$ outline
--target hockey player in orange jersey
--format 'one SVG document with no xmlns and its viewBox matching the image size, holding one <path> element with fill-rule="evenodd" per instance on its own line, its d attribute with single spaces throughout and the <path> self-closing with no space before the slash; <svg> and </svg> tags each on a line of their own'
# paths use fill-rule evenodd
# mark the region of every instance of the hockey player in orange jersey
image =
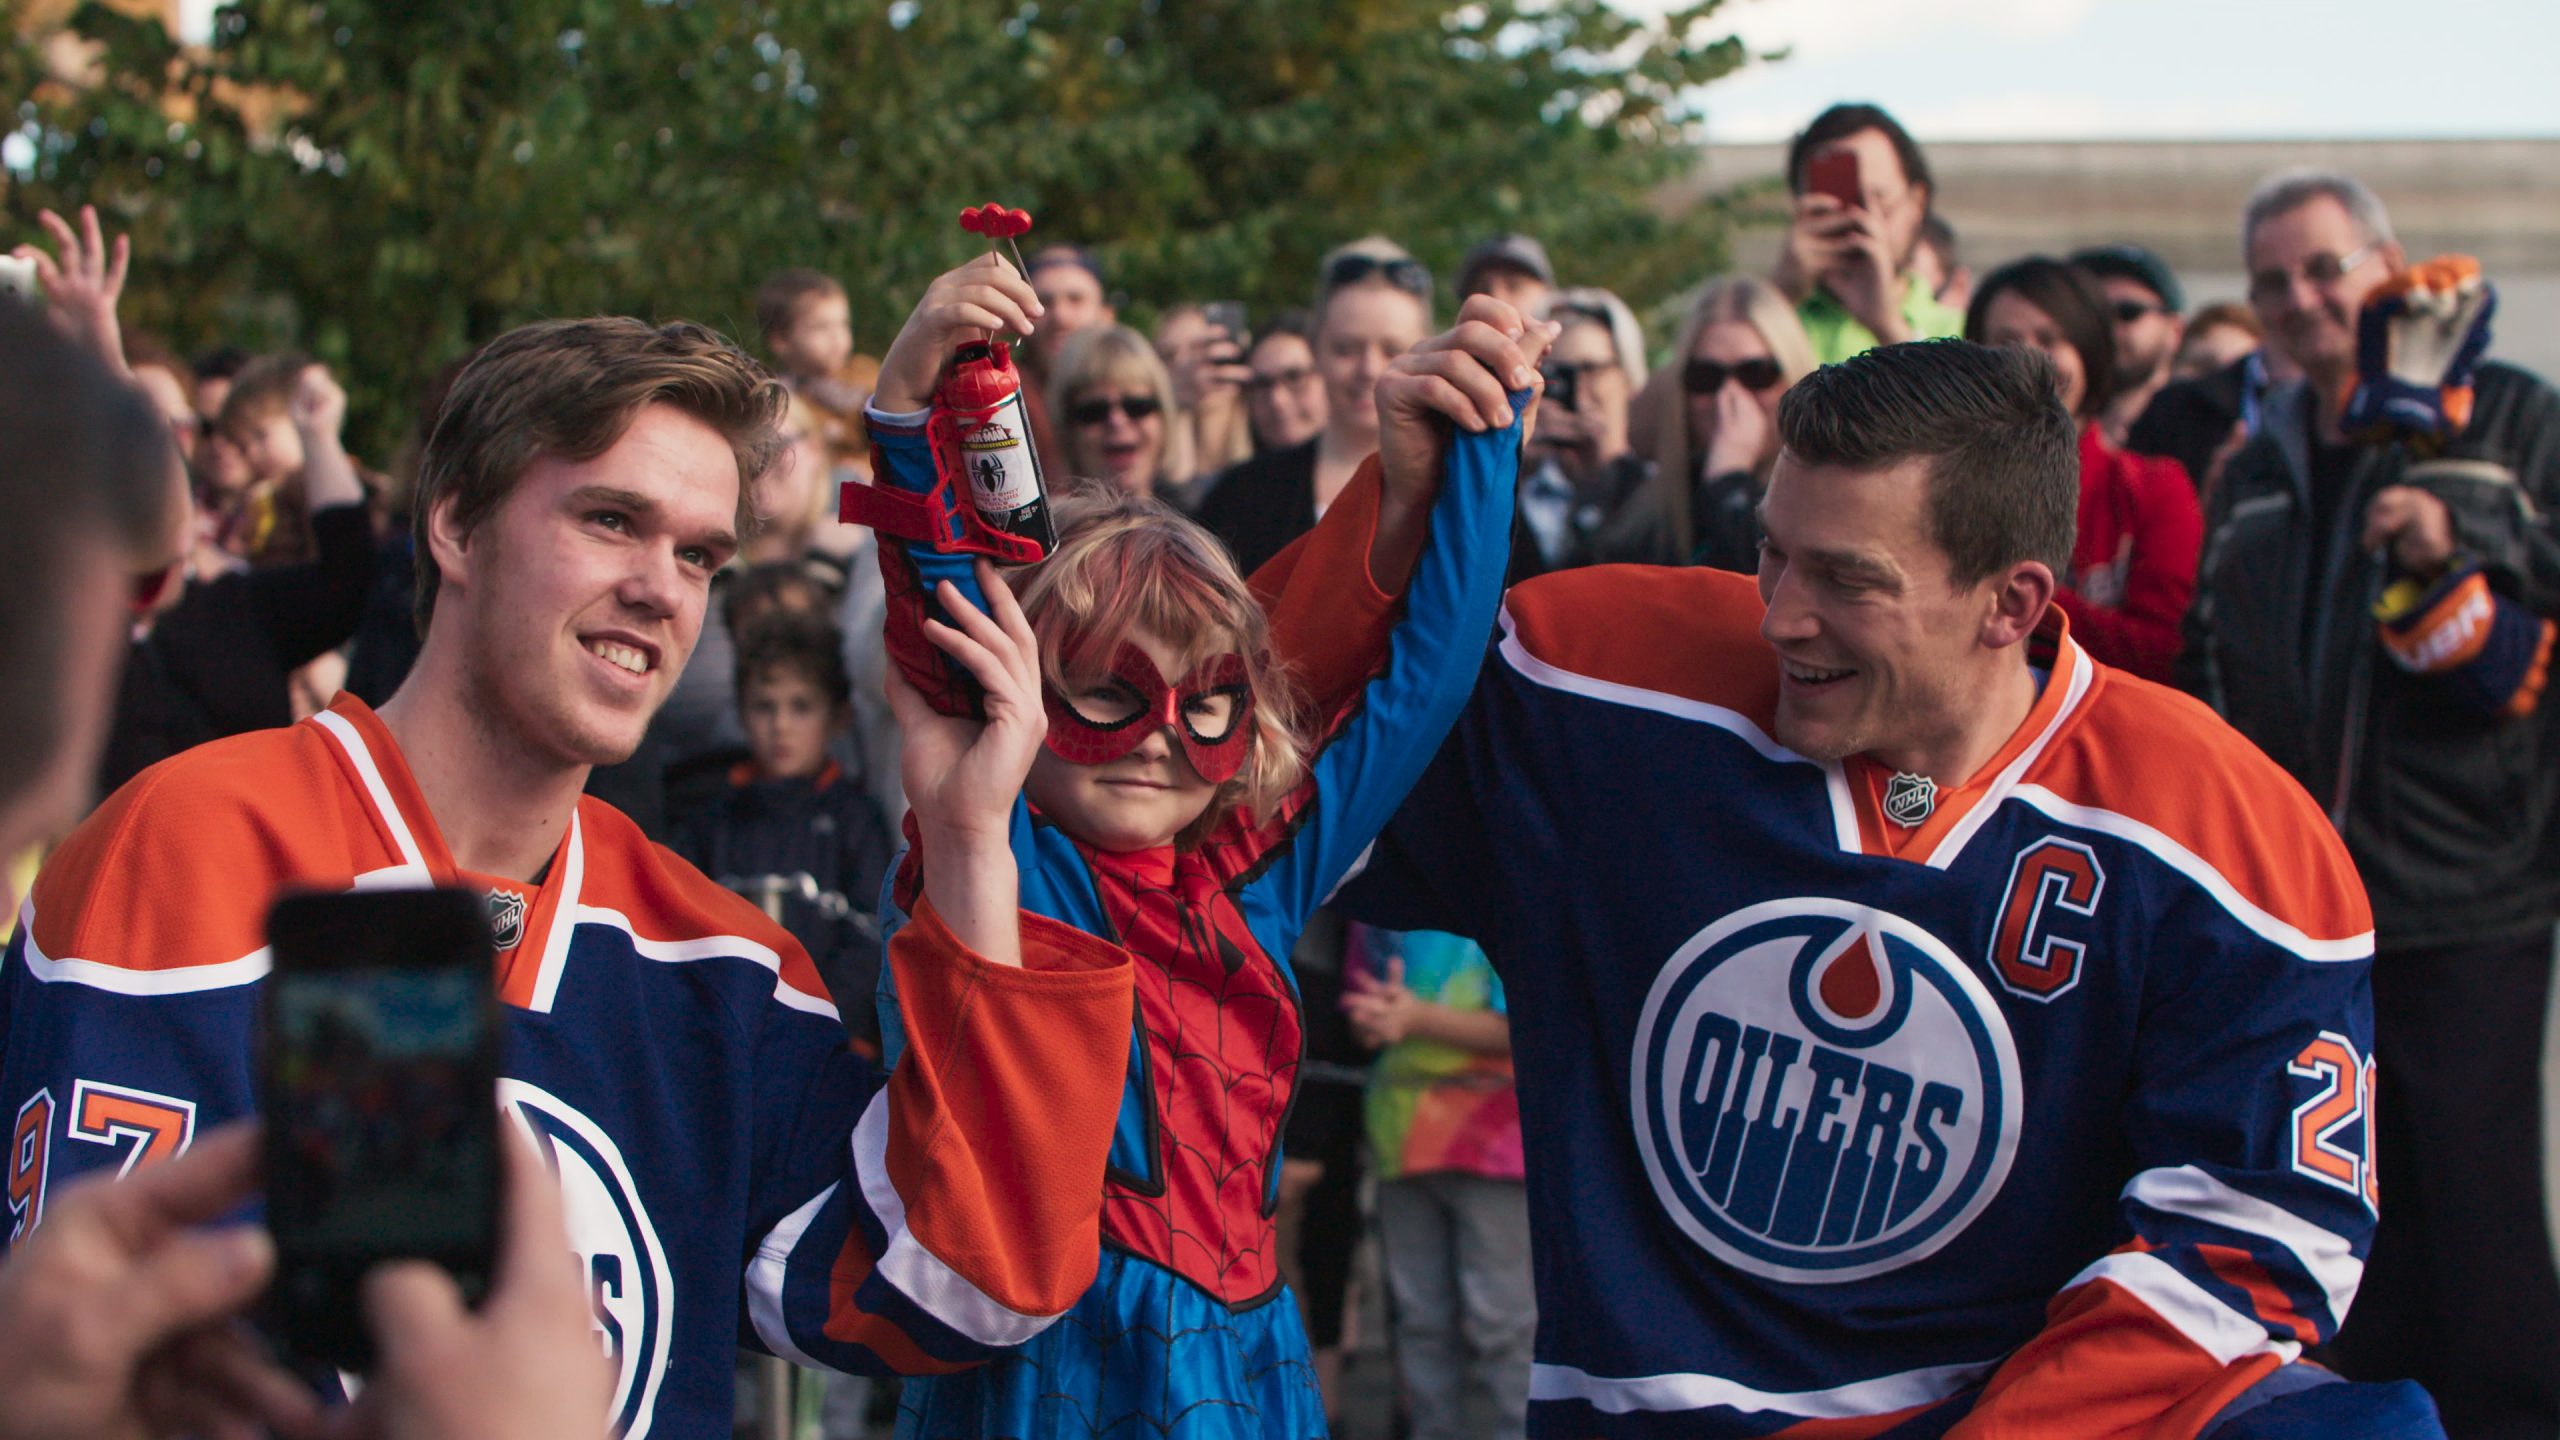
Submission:
<svg viewBox="0 0 2560 1440">
<path fill-rule="evenodd" d="M 612 1417 L 622 1434 L 726 1435 L 732 1351 L 743 1338 L 801 1362 L 856 1369 L 951 1370 L 1039 1331 L 1092 1280 L 1103 1164 L 1122 1081 L 1131 995 L 1125 960 L 1090 936 L 1017 912 L 1000 868 L 953 865 L 890 953 L 909 1013 L 910 1062 L 886 1083 L 846 1047 L 831 997 L 790 936 L 580 792 L 590 768 L 631 754 L 698 637 L 710 580 L 752 520 L 753 485 L 776 455 L 780 389 L 731 345 L 699 327 L 600 318 L 530 326 L 498 339 L 463 372 L 422 462 L 416 511 L 424 646 L 415 672 L 378 713 L 349 697 L 300 725 L 211 744 L 144 772 L 79 828 L 38 881 L 0 975 L 0 1101 L 16 1119 L 7 1185 L 13 1237 L 41 1224 L 46 1195 L 78 1172 L 155 1163 L 250 1108 L 251 1015 L 267 963 L 262 916 L 280 888 L 462 883 L 489 895 L 507 1032 L 499 1103 L 559 1175 L 599 1341 L 616 1369 Z M 998 719 L 968 743 L 1027 763 L 1038 730 Z"/>
</svg>

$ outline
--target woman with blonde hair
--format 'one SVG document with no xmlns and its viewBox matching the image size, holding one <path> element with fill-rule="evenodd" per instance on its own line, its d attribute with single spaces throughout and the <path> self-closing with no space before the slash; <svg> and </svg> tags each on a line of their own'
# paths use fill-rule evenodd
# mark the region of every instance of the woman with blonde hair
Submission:
<svg viewBox="0 0 2560 1440">
<path fill-rule="evenodd" d="M 1601 560 L 1708 566 L 1746 572 L 1756 570 L 1759 535 L 1756 507 L 1779 448 L 1775 413 L 1785 391 L 1817 366 L 1813 349 L 1791 305 L 1774 285 L 1757 277 L 1737 275 L 1713 281 L 1701 291 L 1684 318 L 1673 361 L 1656 372 L 1636 400 L 1631 428 L 1637 450 L 1654 461 L 1652 481 L 1601 534 L 1595 548 Z"/>
<path fill-rule="evenodd" d="M 1156 496 L 1180 504 L 1193 473 L 1188 427 L 1181 423 L 1170 376 L 1151 343 L 1137 331 L 1117 324 L 1080 329 L 1064 344 L 1049 389 L 1050 411 L 1059 426 L 1067 469 L 1074 474 L 1100 480 L 1125 493 Z"/>
</svg>

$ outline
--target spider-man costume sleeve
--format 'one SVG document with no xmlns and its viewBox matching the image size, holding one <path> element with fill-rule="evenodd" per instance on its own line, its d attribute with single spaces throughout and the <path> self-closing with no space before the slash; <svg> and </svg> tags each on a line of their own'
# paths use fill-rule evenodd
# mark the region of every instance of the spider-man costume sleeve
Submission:
<svg viewBox="0 0 2560 1440">
<path fill-rule="evenodd" d="M 1334 638 L 1346 647 L 1310 677 L 1320 740 L 1305 781 L 1267 816 L 1233 815 L 1194 849 L 1111 854 L 1080 845 L 1023 805 L 1014 811 L 1013 836 L 1025 910 L 1104 936 L 1128 952 L 1139 989 L 1119 1118 L 1102 1192 L 1103 1259 L 1098 1280 L 1061 1323 L 986 1366 L 908 1387 L 902 1436 L 1005 1436 L 1042 1440 L 1136 1432 L 1173 1440 L 1299 1440 L 1323 1434 L 1322 1406 L 1296 1310 L 1280 1283 L 1271 1226 L 1281 1134 L 1301 1047 L 1296 985 L 1284 961 L 1307 917 L 1371 843 L 1464 704 L 1492 630 L 1508 548 L 1519 439 L 1515 428 L 1452 441 L 1424 547 L 1401 603 L 1363 582 L 1379 484 L 1374 460 L 1294 561 L 1308 581 L 1342 584 Z M 914 677 L 939 682 L 941 662 L 920 635 L 932 582 L 964 570 L 967 559 L 884 538 L 890 654 Z M 922 430 L 872 418 L 885 483 L 921 490 L 932 481 Z M 920 899 L 922 865 L 911 844 L 884 899 L 884 928 L 896 933 Z M 900 993 L 883 984 L 883 1048 L 896 1064 L 906 1041 Z M 1275 639 L 1285 646 L 1306 622 L 1275 615 Z"/>
</svg>

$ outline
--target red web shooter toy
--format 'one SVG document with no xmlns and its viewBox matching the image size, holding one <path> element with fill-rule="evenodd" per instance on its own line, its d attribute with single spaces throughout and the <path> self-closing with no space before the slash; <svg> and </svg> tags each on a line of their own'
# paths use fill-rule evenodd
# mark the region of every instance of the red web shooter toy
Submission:
<svg viewBox="0 0 2560 1440">
<path fill-rule="evenodd" d="M 930 544 L 948 552 L 984 554 L 1005 565 L 1026 565 L 1041 559 L 1057 543 L 1027 413 L 1021 398 L 1022 381 L 1007 344 L 990 339 L 961 344 L 932 400 L 926 429 L 937 482 L 923 494 L 879 486 L 847 484 L 841 490 L 839 518 L 899 538 Z M 992 203 L 961 211 L 963 229 L 1007 244 L 1021 273 L 1028 274 L 1015 239 L 1033 228 L 1029 212 Z"/>
</svg>

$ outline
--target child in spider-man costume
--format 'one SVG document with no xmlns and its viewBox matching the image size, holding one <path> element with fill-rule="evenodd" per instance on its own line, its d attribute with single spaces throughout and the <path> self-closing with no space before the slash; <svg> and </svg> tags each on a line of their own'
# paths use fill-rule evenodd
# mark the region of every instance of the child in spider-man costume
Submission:
<svg viewBox="0 0 2560 1440">
<path fill-rule="evenodd" d="M 1470 691 L 1489 639 L 1508 551 L 1520 426 L 1506 382 L 1530 374 L 1551 331 L 1480 301 L 1480 318 L 1416 352 L 1379 386 L 1386 465 L 1374 459 L 1321 525 L 1262 579 L 1299 569 L 1363 591 L 1360 605 L 1327 597 L 1328 625 L 1355 611 L 1375 626 L 1357 670 L 1293 676 L 1282 663 L 1298 618 L 1288 603 L 1268 616 L 1214 538 L 1152 499 L 1056 492 L 1059 546 L 1011 582 L 1036 636 L 1049 732 L 1010 817 L 1022 908 L 1071 923 L 1128 949 L 1140 980 L 1119 1126 L 1098 1202 L 1103 1242 L 1095 1283 L 1063 1320 L 985 1366 L 909 1384 L 900 1436 L 1304 1440 L 1327 1429 L 1299 1314 L 1279 1275 L 1273 1232 L 1280 1136 L 1302 1048 L 1297 989 L 1285 959 L 1309 912 L 1350 872 L 1441 741 Z M 926 400 L 954 343 L 998 327 L 1027 332 L 1040 312 L 1027 284 L 991 258 L 938 279 L 891 350 L 870 417 L 883 486 L 930 493 L 936 476 L 925 438 Z M 962 713 L 971 700 L 947 657 L 963 654 L 991 571 L 951 547 L 883 535 L 894 699 L 908 716 Z M 886 920 L 899 925 L 941 845 L 909 823 L 909 849 L 889 887 Z M 981 1329 L 952 1345 L 1012 1343 L 1013 1308 L 993 1293 L 972 1298 Z M 896 1064 L 905 1038 L 894 993 L 881 997 L 885 1046 Z M 1021 1185 L 1025 1177 L 989 1172 L 987 1186 Z"/>
</svg>

